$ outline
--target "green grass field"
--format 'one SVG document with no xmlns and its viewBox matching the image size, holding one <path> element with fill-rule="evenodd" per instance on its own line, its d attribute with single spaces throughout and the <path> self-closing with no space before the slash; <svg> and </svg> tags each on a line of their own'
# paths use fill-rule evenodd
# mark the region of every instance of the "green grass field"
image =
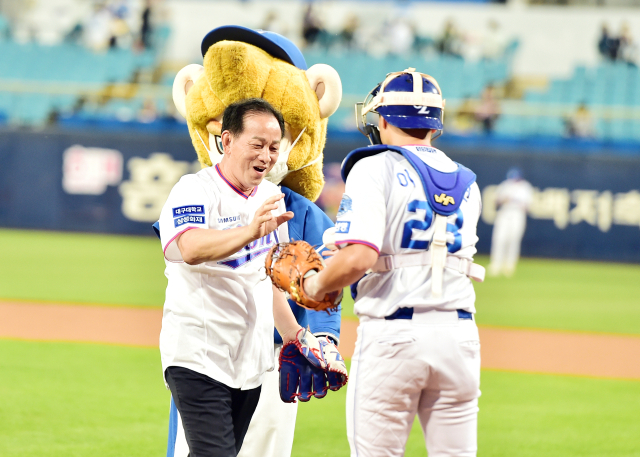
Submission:
<svg viewBox="0 0 640 457">
<path fill-rule="evenodd" d="M 640 334 L 640 265 L 541 259 L 522 259 L 514 276 L 510 278 L 500 277 L 489 277 L 482 283 L 475 283 L 477 318 L 478 325 L 484 325 L 630 334 Z M 353 303 L 349 294 L 345 293 L 343 316 L 353 316 Z M 487 256 L 478 256 L 476 261 L 484 266 L 488 264 Z"/>
<path fill-rule="evenodd" d="M 0 298 L 80 303 L 163 306 L 166 279 L 163 274 L 164 264 L 159 242 L 154 238 L 7 230 L 0 230 L 0 245 L 5 258 L 15 260 L 0 264 Z M 478 324 L 519 327 L 632 334 L 640 334 L 640 265 L 533 259 L 522 259 L 513 278 L 489 278 L 484 283 L 476 284 Z M 355 318 L 349 293 L 345 295 L 343 316 Z M 487 264 L 486 256 L 478 256 L 478 263 Z"/>
<path fill-rule="evenodd" d="M 163 274 L 164 262 L 159 240 L 154 237 L 139 237 L 11 230 L 1 229 L 0 234 L 0 247 L 4 259 L 12 260 L 0 263 L 0 298 L 79 303 L 162 306 L 167 281 Z"/>
<path fill-rule="evenodd" d="M 0 340 L 0 457 L 26 456 L 95 457 L 162 456 L 166 451 L 169 394 L 163 386 L 158 350 L 92 344 L 48 343 Z M 483 370 L 479 423 L 479 456 L 640 456 L 640 382 L 501 372 Z M 149 238 L 0 230 L 0 249 L 7 261 L 0 265 L 0 299 L 145 306 L 162 306 L 166 281 L 159 241 Z M 523 259 L 514 278 L 489 278 L 485 283 L 476 285 L 479 324 L 487 325 L 640 334 L 640 266 L 632 265 Z M 300 406 L 293 456 L 348 456 L 344 417 L 345 390 Z M 422 435 L 416 424 L 407 446 L 407 456 L 426 456 Z M 352 304 L 345 302 L 344 316 L 352 316 Z"/>
<path fill-rule="evenodd" d="M 128 457 L 163 456 L 166 451 L 169 397 L 161 379 L 159 356 L 156 349 L 130 348 L 104 345 L 10 341 L 0 340 L 0 445 L 0 455 L 4 457 Z M 497 372 L 484 370 L 482 376 L 479 423 L 479 455 L 500 457 L 635 456 L 640 455 L 639 419 L 637 413 L 640 409 L 640 382 Z M 293 456 L 347 457 L 349 453 L 345 432 L 345 391 L 332 392 L 325 398 L 300 405 Z M 420 429 L 415 425 L 406 449 L 409 457 L 426 455 Z"/>
</svg>

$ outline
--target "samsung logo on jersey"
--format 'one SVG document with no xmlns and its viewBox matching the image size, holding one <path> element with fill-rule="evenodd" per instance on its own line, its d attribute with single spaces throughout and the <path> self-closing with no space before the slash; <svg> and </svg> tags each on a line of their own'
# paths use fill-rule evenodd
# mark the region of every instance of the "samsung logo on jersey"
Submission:
<svg viewBox="0 0 640 457">
<path fill-rule="evenodd" d="M 178 217 L 184 214 L 204 214 L 204 205 L 189 205 L 187 206 L 177 207 L 172 209 L 174 218 Z"/>
<path fill-rule="evenodd" d="M 335 232 L 338 233 L 348 233 L 350 228 L 350 221 L 337 221 L 335 225 Z"/>
<path fill-rule="evenodd" d="M 176 228 L 183 225 L 188 223 L 203 224 L 205 223 L 205 217 L 203 216 L 192 215 L 189 215 L 180 217 L 174 219 L 174 225 Z"/>
<path fill-rule="evenodd" d="M 240 221 L 240 217 L 241 216 L 238 215 L 234 216 L 218 218 L 218 223 L 223 224 L 225 223 L 236 222 Z"/>
</svg>

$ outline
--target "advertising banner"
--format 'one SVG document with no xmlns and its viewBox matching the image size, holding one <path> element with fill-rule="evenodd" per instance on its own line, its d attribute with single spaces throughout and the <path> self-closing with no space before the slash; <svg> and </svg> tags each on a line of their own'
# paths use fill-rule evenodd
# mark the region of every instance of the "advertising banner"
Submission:
<svg viewBox="0 0 640 457">
<path fill-rule="evenodd" d="M 184 134 L 66 131 L 9 131 L 0 133 L 0 227 L 147 235 L 152 236 L 151 224 L 155 222 L 172 187 L 183 174 L 197 172 L 200 168 L 186 129 Z M 534 189 L 522 245 L 522 256 L 640 262 L 640 155 L 590 154 L 556 151 L 545 153 L 514 147 L 492 150 L 484 143 L 478 147 L 444 142 L 437 144 L 452 158 L 476 172 L 483 199 L 483 211 L 478 226 L 478 252 L 488 253 L 497 209 L 496 190 L 511 167 L 518 167 Z M 325 152 L 325 162 L 341 160 L 350 149 L 366 145 L 363 138 L 344 139 L 330 135 Z"/>
</svg>

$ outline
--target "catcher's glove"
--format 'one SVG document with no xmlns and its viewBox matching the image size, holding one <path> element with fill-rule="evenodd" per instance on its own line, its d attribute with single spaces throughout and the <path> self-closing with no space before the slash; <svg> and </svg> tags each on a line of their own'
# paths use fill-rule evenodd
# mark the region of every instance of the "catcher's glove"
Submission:
<svg viewBox="0 0 640 457">
<path fill-rule="evenodd" d="M 328 389 L 336 391 L 346 384 L 348 380 L 347 370 L 343 360 L 335 345 L 326 337 L 317 338 L 305 329 L 301 329 L 298 333 L 296 340 L 288 342 L 281 350 L 279 358 L 280 386 L 280 395 L 283 402 L 290 403 L 295 403 L 297 398 L 304 402 L 309 401 L 311 397 L 322 398 L 327 394 Z"/>
<path fill-rule="evenodd" d="M 323 259 L 314 249 L 311 245 L 304 241 L 293 241 L 286 243 L 280 243 L 273 246 L 266 256 L 265 266 L 267 274 L 278 288 L 289 294 L 290 298 L 305 308 L 318 311 L 333 309 L 337 309 L 342 297 L 342 291 L 331 292 L 325 295 L 322 301 L 317 301 L 311 298 L 303 290 L 303 280 L 321 271 L 325 266 Z"/>
</svg>

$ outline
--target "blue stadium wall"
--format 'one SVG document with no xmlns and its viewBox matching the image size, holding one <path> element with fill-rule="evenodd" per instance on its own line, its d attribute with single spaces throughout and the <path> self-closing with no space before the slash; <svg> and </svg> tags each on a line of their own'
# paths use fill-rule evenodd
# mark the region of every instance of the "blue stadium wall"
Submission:
<svg viewBox="0 0 640 457">
<path fill-rule="evenodd" d="M 153 236 L 150 225 L 174 182 L 183 174 L 197 170 L 196 158 L 185 127 L 163 131 L 108 132 L 102 131 L 0 131 L 0 227 L 145 235 Z M 474 170 L 483 194 L 483 215 L 479 224 L 479 253 L 489 253 L 495 205 L 491 194 L 511 167 L 518 166 L 536 189 L 536 196 L 530 215 L 522 248 L 523 256 L 605 260 L 640 263 L 640 155 L 636 151 L 591 144 L 578 145 L 560 140 L 533 143 L 472 139 L 447 139 L 443 138 L 438 144 L 450 157 Z M 349 150 L 365 145 L 364 137 L 334 133 L 328 138 L 325 161 L 340 161 Z M 63 167 L 69 170 L 70 156 L 92 166 L 92 182 L 75 182 L 63 173 Z"/>
</svg>

